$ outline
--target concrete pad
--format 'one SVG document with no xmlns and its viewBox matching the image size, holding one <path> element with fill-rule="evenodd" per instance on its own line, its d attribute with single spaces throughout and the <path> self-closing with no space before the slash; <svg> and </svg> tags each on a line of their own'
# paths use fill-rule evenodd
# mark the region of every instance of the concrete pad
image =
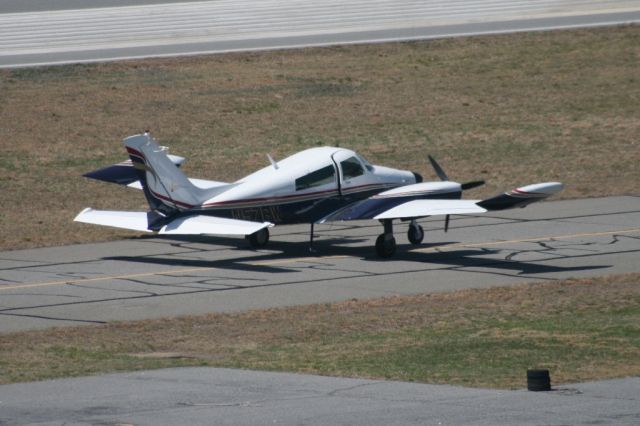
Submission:
<svg viewBox="0 0 640 426">
<path fill-rule="evenodd" d="M 472 424 L 476 425 L 603 424 L 637 425 L 640 421 L 640 377 L 555 387 L 551 392 L 510 391 L 370 380 L 323 377 L 306 375 L 207 368 L 181 368 L 0 386 L 0 424 L 41 425 L 67 424 L 198 425 L 263 425 L 267 424 L 344 425 L 410 425 Z"/>
</svg>

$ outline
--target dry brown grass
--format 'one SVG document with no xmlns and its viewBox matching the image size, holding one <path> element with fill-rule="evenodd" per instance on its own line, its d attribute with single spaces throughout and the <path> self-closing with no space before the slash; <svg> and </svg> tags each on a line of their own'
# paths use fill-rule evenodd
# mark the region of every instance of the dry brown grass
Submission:
<svg viewBox="0 0 640 426">
<path fill-rule="evenodd" d="M 109 324 L 104 326 L 51 329 L 0 335 L 0 383 L 173 366 L 202 365 L 304 372 L 340 376 L 383 378 L 426 382 L 507 388 L 524 387 L 524 372 L 531 367 L 550 368 L 554 384 L 640 375 L 640 273 L 592 279 L 578 279 L 559 282 L 397 297 L 245 312 Z"/>
<path fill-rule="evenodd" d="M 71 223 L 81 208 L 145 209 L 142 195 L 80 178 L 81 173 L 124 159 L 121 138 L 148 129 L 175 153 L 188 157 L 187 171 L 192 176 L 231 181 L 267 163 L 266 152 L 278 158 L 314 145 L 338 144 L 356 149 L 374 162 L 420 171 L 429 178 L 434 178 L 425 158 L 428 152 L 435 156 L 456 181 L 484 178 L 489 184 L 472 196 L 487 196 L 516 185 L 543 180 L 561 180 L 568 184 L 564 198 L 637 193 L 640 177 L 638 140 L 640 135 L 640 82 L 638 71 L 640 52 L 640 26 L 452 39 L 422 42 L 252 53 L 0 71 L 0 184 L 5 201 L 0 218 L 0 250 L 106 239 L 123 235 L 110 230 Z"/>
</svg>

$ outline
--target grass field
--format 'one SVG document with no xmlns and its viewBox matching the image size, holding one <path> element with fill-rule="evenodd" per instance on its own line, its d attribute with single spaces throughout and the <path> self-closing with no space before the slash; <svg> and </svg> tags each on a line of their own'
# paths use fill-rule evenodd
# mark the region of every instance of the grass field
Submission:
<svg viewBox="0 0 640 426">
<path fill-rule="evenodd" d="M 487 179 L 487 186 L 472 193 L 472 197 L 489 196 L 517 185 L 547 180 L 561 180 L 568 185 L 562 197 L 581 197 L 632 193 L 637 194 L 640 181 L 640 113 L 640 25 L 609 28 L 453 39 L 408 43 L 324 48 L 0 71 L 0 187 L 5 201 L 0 216 L 0 250 L 118 238 L 128 234 L 71 222 L 81 208 L 146 209 L 141 193 L 82 179 L 81 173 L 125 159 L 121 138 L 148 129 L 174 153 L 188 157 L 186 169 L 190 176 L 232 181 L 261 166 L 268 166 L 267 152 L 278 158 L 308 147 L 327 144 L 355 148 L 372 162 L 424 172 L 426 178 L 435 178 L 425 158 L 428 152 L 436 157 L 454 180 Z"/>
<path fill-rule="evenodd" d="M 176 366 L 213 366 L 388 379 L 482 387 L 525 388 L 527 368 L 549 368 L 554 384 L 640 375 L 640 273 L 611 277 L 460 291 L 450 293 L 400 297 L 255 311 L 146 321 L 115 323 L 107 325 L 0 334 L 0 383 Z"/>
</svg>

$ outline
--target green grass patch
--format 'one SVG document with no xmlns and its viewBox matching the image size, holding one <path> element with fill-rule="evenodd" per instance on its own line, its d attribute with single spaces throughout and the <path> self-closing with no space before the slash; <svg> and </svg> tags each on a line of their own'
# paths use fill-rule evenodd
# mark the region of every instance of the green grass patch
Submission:
<svg viewBox="0 0 640 426">
<path fill-rule="evenodd" d="M 608 277 L 413 296 L 405 296 L 229 314 L 214 314 L 173 319 L 113 323 L 106 325 L 24 332 L 0 335 L 0 383 L 34 380 L 143 369 L 185 366 L 211 366 L 309 373 L 327 375 L 375 378 L 482 387 L 523 388 L 527 368 L 549 368 L 554 384 L 639 375 L 640 368 L 640 273 Z"/>
<path fill-rule="evenodd" d="M 484 178 L 488 183 L 468 196 L 482 199 L 518 185 L 553 179 L 566 183 L 563 198 L 636 194 L 640 185 L 640 150 L 636 149 L 640 134 L 640 80 L 638 74 L 640 51 L 640 25 L 617 27 L 460 38 L 428 41 L 219 55 L 98 64 L 0 70 L 0 180 L 6 204 L 0 224 L 0 250 L 119 238 L 121 232 L 72 222 L 72 218 L 85 207 L 132 210 L 145 207 L 143 194 L 106 184 L 96 184 L 81 178 L 82 173 L 126 158 L 121 139 L 148 129 L 174 153 L 188 158 L 184 171 L 193 177 L 232 181 L 269 164 L 266 153 L 278 159 L 303 149 L 325 144 L 354 148 L 372 162 L 421 172 L 428 179 L 436 179 L 425 157 L 431 153 L 457 182 Z M 32 211 L 46 199 L 49 208 L 40 226 L 34 226 Z"/>
</svg>

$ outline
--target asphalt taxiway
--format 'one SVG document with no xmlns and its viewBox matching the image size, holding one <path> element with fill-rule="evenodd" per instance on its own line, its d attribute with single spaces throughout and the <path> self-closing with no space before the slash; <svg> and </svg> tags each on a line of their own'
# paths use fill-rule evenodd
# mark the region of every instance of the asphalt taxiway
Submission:
<svg viewBox="0 0 640 426">
<path fill-rule="evenodd" d="M 145 237 L 105 243 L 0 252 L 0 333 L 56 326 L 76 325 L 287 306 L 404 294 L 413 294 L 621 273 L 640 272 L 640 196 L 620 196 L 603 198 L 543 202 L 521 209 L 474 216 L 455 216 L 448 233 L 443 233 L 443 219 L 429 218 L 421 221 L 425 229 L 425 244 L 411 247 L 406 238 L 406 225 L 397 224 L 395 231 L 399 246 L 396 257 L 383 261 L 375 255 L 372 245 L 382 226 L 375 222 L 342 223 L 316 227 L 316 253 L 308 253 L 308 225 L 272 228 L 272 238 L 266 249 L 253 251 L 242 238 L 163 239 Z"/>
</svg>

